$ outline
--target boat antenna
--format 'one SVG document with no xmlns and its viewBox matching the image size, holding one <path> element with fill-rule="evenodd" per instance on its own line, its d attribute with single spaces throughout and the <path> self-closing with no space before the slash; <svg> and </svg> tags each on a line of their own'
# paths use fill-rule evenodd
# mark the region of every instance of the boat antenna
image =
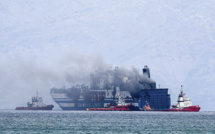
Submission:
<svg viewBox="0 0 215 134">
<path fill-rule="evenodd" d="M 38 96 L 38 91 L 36 92 L 37 94 L 37 98 Z"/>
<path fill-rule="evenodd" d="M 183 85 L 181 85 L 181 95 L 183 92 Z"/>
</svg>

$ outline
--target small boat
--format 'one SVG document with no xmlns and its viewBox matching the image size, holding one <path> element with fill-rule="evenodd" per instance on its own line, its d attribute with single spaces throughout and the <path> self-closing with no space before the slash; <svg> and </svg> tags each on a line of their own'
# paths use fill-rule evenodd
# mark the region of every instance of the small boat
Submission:
<svg viewBox="0 0 215 134">
<path fill-rule="evenodd" d="M 36 97 L 32 97 L 32 102 L 31 103 L 29 102 L 27 103 L 27 107 L 16 107 L 15 110 L 52 110 L 54 106 L 55 105 L 45 105 L 43 102 L 42 96 L 41 98 L 40 96 L 39 98 L 38 93 L 37 91 L 37 96 Z"/>
<path fill-rule="evenodd" d="M 174 112 L 174 111 L 178 112 L 176 111 L 181 112 L 179 111 L 184 112 L 199 112 L 200 108 L 200 106 L 198 105 L 192 106 L 192 102 L 191 102 L 190 98 L 186 97 L 185 94 L 184 92 L 183 94 L 183 87 L 181 84 L 181 91 L 178 97 L 178 100 L 176 104 L 171 106 L 173 107 L 169 109 L 166 111 L 170 111 Z"/>
<path fill-rule="evenodd" d="M 147 111 L 153 111 L 150 106 L 148 102 L 147 101 L 144 107 L 140 110 Z"/>
</svg>

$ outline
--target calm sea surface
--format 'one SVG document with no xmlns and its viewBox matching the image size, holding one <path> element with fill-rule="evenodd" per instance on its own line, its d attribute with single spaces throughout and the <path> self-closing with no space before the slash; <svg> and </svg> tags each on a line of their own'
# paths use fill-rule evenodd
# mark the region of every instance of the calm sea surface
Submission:
<svg viewBox="0 0 215 134">
<path fill-rule="evenodd" d="M 128 134 L 132 134 L 163 133 L 178 133 L 176 134 L 185 133 L 194 133 L 192 134 L 204 133 L 215 134 L 215 112 L 205 112 L 191 113 L 169 112 L 135 112 L 101 111 L 26 111 L 4 110 L 0 110 L 0 134 L 9 133 L 13 134 L 22 133 L 26 134 L 37 133 L 47 133 L 66 134 L 72 133 L 85 134 L 85 133 L 89 134 L 93 133 L 98 134 L 110 134 L 115 133 Z"/>
</svg>

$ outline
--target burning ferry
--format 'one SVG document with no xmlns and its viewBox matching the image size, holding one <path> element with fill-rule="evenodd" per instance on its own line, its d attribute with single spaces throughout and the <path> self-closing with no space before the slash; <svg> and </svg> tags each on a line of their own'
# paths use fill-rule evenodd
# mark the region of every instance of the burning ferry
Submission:
<svg viewBox="0 0 215 134">
<path fill-rule="evenodd" d="M 168 93 L 168 88 L 156 88 L 156 82 L 151 79 L 150 75 L 150 71 L 148 67 L 144 66 L 142 75 L 135 70 L 129 73 L 124 70 L 117 67 L 113 70 L 99 71 L 95 72 L 90 75 L 90 87 L 83 84 L 74 86 L 70 88 L 59 88 L 61 89 L 53 88 L 51 90 L 51 95 L 54 101 L 64 110 L 85 110 L 88 108 L 103 108 L 108 107 L 109 104 L 113 104 L 118 102 L 119 98 L 125 101 L 125 103 L 130 104 L 136 108 L 134 109 L 140 109 L 144 107 L 149 101 L 150 107 L 154 110 L 168 110 L 170 107 L 170 96 Z"/>
</svg>

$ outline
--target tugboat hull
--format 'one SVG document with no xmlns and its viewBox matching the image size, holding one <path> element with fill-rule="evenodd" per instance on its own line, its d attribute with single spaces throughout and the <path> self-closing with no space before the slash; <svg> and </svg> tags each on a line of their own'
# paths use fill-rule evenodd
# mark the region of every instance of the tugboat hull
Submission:
<svg viewBox="0 0 215 134">
<path fill-rule="evenodd" d="M 174 109 L 172 108 L 173 109 L 169 109 L 166 111 L 179 112 L 199 112 L 200 110 L 200 106 L 198 105 L 196 106 L 192 106 L 186 107 L 182 109 Z"/>
<path fill-rule="evenodd" d="M 54 106 L 55 105 L 46 105 L 48 106 L 38 107 L 16 107 L 15 110 L 52 110 Z"/>
</svg>

